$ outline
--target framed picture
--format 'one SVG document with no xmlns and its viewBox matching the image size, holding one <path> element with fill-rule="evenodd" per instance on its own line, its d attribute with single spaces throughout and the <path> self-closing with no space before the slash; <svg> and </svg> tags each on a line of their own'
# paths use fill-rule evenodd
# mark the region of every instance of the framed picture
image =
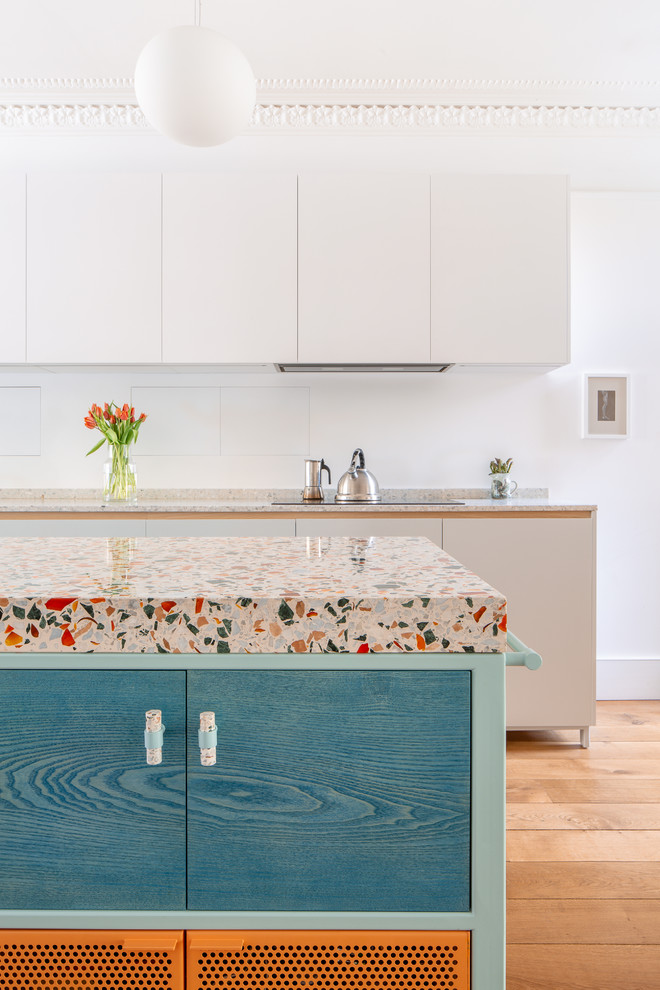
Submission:
<svg viewBox="0 0 660 990">
<path fill-rule="evenodd" d="M 629 434 L 629 375 L 586 375 L 584 391 L 584 429 L 583 436 L 587 438 L 626 438 Z"/>
</svg>

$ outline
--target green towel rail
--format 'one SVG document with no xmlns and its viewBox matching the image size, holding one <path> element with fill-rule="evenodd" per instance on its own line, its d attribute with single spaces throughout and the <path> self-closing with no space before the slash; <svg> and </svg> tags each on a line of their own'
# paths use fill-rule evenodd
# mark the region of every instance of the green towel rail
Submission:
<svg viewBox="0 0 660 990">
<path fill-rule="evenodd" d="M 512 633 L 508 631 L 507 636 L 507 642 L 510 649 L 505 653 L 506 661 L 506 666 L 524 666 L 531 670 L 536 670 L 542 666 L 542 659 L 540 655 L 528 647 Z"/>
</svg>

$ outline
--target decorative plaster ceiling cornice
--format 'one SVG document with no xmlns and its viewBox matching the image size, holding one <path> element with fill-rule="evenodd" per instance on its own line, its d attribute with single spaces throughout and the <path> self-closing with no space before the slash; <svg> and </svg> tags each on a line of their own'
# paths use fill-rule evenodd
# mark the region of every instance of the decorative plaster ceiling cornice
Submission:
<svg viewBox="0 0 660 990">
<path fill-rule="evenodd" d="M 425 134 L 480 132 L 511 133 L 644 133 L 660 131 L 660 81 L 439 80 L 435 79 L 264 79 L 258 81 L 258 102 L 247 134 L 287 133 L 294 134 L 348 133 L 365 135 L 414 133 Z M 20 133 L 153 133 L 138 108 L 131 78 L 0 78 L 0 129 Z"/>
</svg>

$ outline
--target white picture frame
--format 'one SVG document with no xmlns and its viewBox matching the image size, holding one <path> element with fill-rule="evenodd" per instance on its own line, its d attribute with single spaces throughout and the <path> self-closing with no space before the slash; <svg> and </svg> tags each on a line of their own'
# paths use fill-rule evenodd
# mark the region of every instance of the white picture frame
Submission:
<svg viewBox="0 0 660 990">
<path fill-rule="evenodd" d="M 583 438 L 624 439 L 629 436 L 630 406 L 630 375 L 586 374 L 584 382 L 583 423 Z"/>
</svg>

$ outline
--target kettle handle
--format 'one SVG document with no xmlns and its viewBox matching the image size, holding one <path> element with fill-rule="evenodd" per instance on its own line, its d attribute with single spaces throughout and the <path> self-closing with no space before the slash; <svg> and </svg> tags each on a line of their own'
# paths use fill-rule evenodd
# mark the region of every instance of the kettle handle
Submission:
<svg viewBox="0 0 660 990">
<path fill-rule="evenodd" d="M 365 466 L 365 458 L 363 450 L 360 448 L 356 448 L 353 453 L 351 462 L 349 470 L 353 472 L 357 469 L 356 459 L 359 454 L 359 468 L 364 470 Z"/>
<path fill-rule="evenodd" d="M 331 474 L 329 466 L 325 462 L 322 458 L 319 471 L 319 480 L 324 469 L 327 473 L 328 479 L 328 485 L 332 484 L 331 478 Z"/>
</svg>

